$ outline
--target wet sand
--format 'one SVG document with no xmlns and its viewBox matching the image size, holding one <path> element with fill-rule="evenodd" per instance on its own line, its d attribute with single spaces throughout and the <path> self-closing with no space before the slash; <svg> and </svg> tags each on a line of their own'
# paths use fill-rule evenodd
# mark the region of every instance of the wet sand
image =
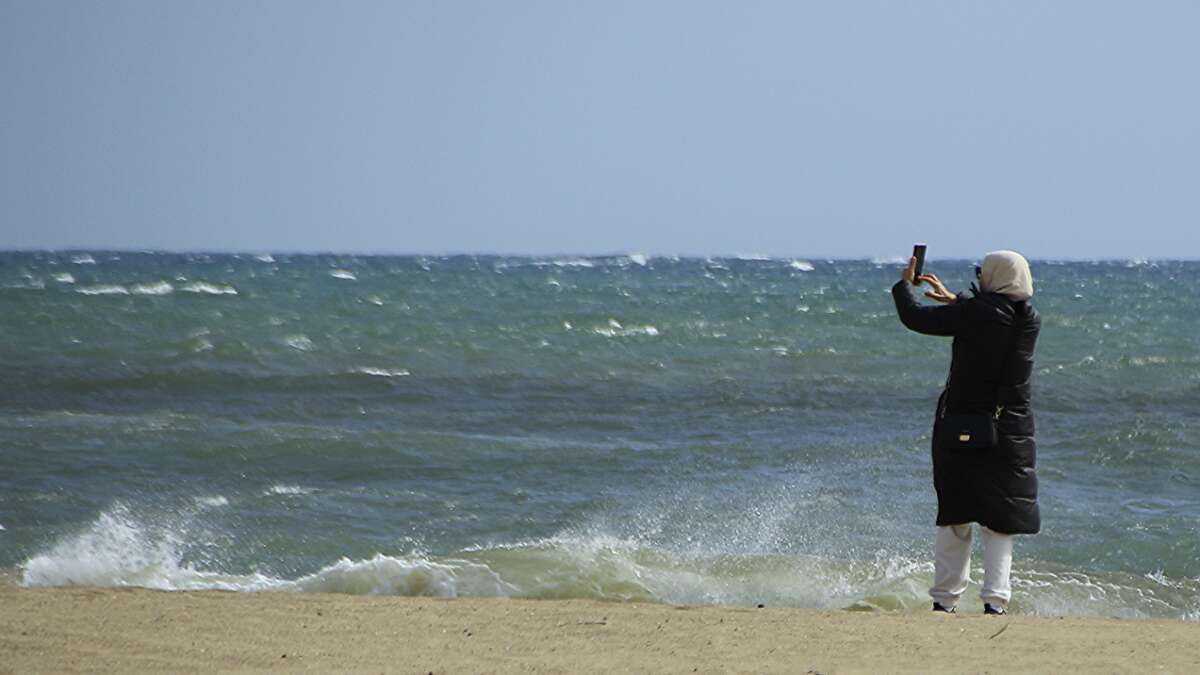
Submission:
<svg viewBox="0 0 1200 675">
<path fill-rule="evenodd" d="M 277 593 L 164 592 L 136 589 L 90 588 L 25 589 L 0 585 L 0 672 L 91 671 L 149 672 L 299 670 L 422 673 L 600 673 L 623 672 L 685 673 L 1000 672 L 1200 672 L 1200 622 L 1018 616 L 939 615 L 928 612 L 859 612 L 780 608 L 681 607 L 568 600 L 444 599 Z"/>
</svg>

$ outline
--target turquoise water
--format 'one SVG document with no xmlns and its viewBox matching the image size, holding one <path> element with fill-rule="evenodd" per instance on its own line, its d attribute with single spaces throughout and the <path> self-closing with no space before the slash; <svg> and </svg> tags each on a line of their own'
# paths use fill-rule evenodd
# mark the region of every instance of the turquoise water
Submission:
<svg viewBox="0 0 1200 675">
<path fill-rule="evenodd" d="M 925 606 L 935 505 L 927 450 L 932 410 L 949 361 L 949 340 L 912 335 L 897 322 L 888 290 L 900 271 L 895 261 L 694 259 L 629 256 L 572 258 L 193 255 L 82 251 L 0 255 L 0 578 L 26 585 L 84 584 L 366 593 L 634 599 L 660 602 L 894 608 Z M 1015 612 L 1200 618 L 1200 350 L 1200 262 L 1036 262 L 1034 268 L 1043 327 L 1034 372 L 1044 533 L 1019 539 L 1014 568 Z M 929 267 L 956 289 L 969 281 L 972 261 L 932 260 Z"/>
</svg>

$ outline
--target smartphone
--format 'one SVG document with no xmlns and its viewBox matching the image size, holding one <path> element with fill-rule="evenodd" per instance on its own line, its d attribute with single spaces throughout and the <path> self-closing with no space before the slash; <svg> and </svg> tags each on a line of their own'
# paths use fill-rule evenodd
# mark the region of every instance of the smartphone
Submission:
<svg viewBox="0 0 1200 675">
<path fill-rule="evenodd" d="M 923 267 L 925 259 L 927 245 L 923 244 L 914 244 L 912 256 L 916 259 L 913 284 L 918 285 L 922 282 L 918 279 L 923 273 Z"/>
</svg>

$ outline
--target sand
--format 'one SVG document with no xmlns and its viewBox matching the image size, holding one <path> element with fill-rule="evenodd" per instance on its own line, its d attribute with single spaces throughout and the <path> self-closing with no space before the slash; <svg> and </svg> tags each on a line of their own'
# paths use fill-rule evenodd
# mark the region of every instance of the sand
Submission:
<svg viewBox="0 0 1200 675">
<path fill-rule="evenodd" d="M 1018 616 L 940 615 L 927 612 L 862 612 L 777 608 L 681 607 L 572 600 L 444 599 L 277 593 L 163 592 L 139 589 L 87 588 L 24 589 L 0 585 L 0 672 L 75 671 L 165 672 L 294 670 L 423 673 L 606 673 L 625 672 L 698 673 L 987 672 L 1200 672 L 1200 622 Z"/>
</svg>

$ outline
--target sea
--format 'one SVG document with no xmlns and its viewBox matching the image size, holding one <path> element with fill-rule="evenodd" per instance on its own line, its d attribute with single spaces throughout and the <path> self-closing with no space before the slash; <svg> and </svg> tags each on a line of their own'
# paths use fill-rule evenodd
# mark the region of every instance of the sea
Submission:
<svg viewBox="0 0 1200 675">
<path fill-rule="evenodd" d="M 917 335 L 900 326 L 889 291 L 900 272 L 900 260 L 622 255 L 592 257 L 398 256 L 57 251 L 0 253 L 0 583 L 24 586 L 96 586 L 454 597 L 580 598 L 692 605 L 816 607 L 870 611 L 928 608 L 935 509 L 929 448 L 931 419 L 949 365 L 950 339 Z M 1013 568 L 1014 614 L 1200 618 L 1200 261 L 1033 261 L 1041 328 L 1034 373 L 1042 533 L 1018 538 Z M 926 265 L 956 291 L 970 284 L 974 260 L 930 260 Z M 962 603 L 963 612 L 979 610 L 977 582 Z"/>
</svg>

